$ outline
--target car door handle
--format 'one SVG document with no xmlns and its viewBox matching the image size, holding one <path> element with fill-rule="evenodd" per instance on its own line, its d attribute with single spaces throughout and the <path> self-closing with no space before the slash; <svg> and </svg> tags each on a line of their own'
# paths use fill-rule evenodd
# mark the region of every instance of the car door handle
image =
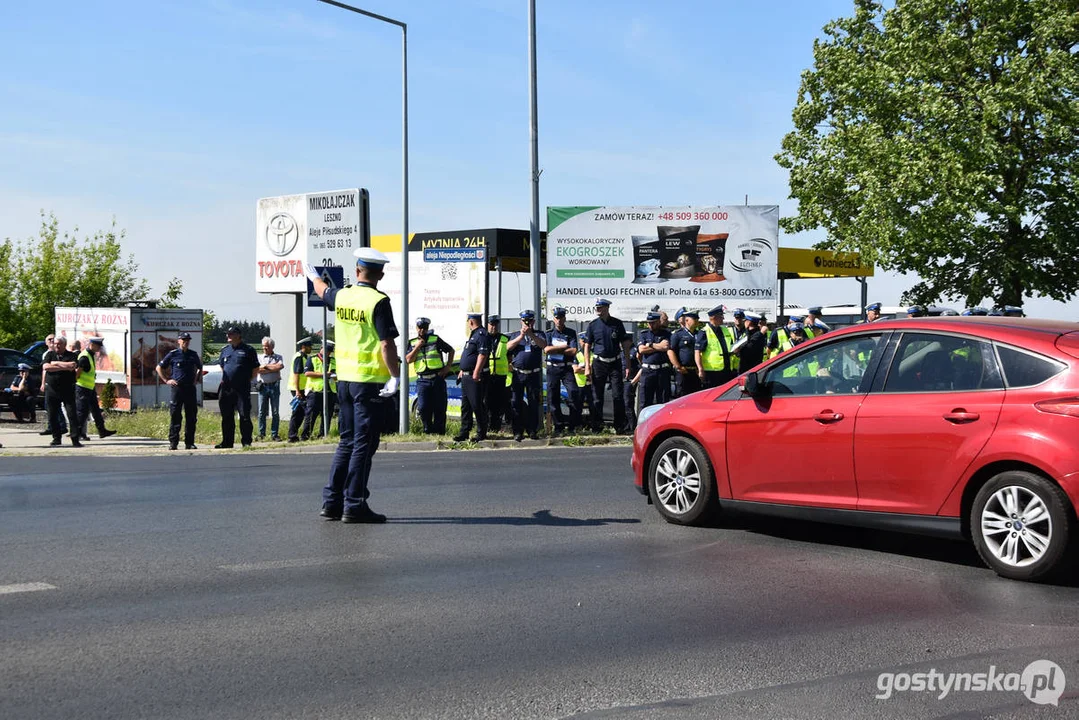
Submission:
<svg viewBox="0 0 1079 720">
<path fill-rule="evenodd" d="M 830 410 L 825 410 L 818 413 L 813 418 L 818 422 L 825 424 L 837 422 L 843 419 L 844 415 L 841 413 L 837 413 Z"/>
<path fill-rule="evenodd" d="M 975 412 L 967 412 L 961 409 L 957 409 L 943 415 L 945 420 L 954 424 L 962 424 L 976 421 L 980 418 L 980 414 Z"/>
</svg>

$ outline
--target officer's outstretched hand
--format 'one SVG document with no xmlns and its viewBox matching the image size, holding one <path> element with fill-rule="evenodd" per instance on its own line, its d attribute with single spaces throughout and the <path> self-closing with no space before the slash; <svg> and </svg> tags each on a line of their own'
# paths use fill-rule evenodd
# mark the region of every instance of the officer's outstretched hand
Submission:
<svg viewBox="0 0 1079 720">
<path fill-rule="evenodd" d="M 310 263 L 304 262 L 304 270 L 306 277 L 313 282 L 322 280 L 321 275 L 316 271 L 315 267 Z"/>
<path fill-rule="evenodd" d="M 392 377 L 386 382 L 383 388 L 379 393 L 381 397 L 388 397 L 396 393 L 399 381 L 397 377 Z"/>
</svg>

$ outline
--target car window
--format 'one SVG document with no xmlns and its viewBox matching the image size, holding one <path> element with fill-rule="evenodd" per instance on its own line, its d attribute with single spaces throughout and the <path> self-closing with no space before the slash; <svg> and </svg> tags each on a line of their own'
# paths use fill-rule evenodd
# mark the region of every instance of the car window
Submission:
<svg viewBox="0 0 1079 720">
<path fill-rule="evenodd" d="M 16 351 L 8 350 L 0 350 L 0 365 L 7 367 L 12 367 L 17 366 L 18 363 L 25 362 L 25 356 Z"/>
<path fill-rule="evenodd" d="M 1000 389 L 1003 385 L 990 344 L 976 338 L 958 335 L 907 332 L 902 334 L 884 386 L 884 392 L 945 392 Z"/>
<path fill-rule="evenodd" d="M 841 339 L 816 347 L 811 351 L 798 354 L 769 368 L 765 381 L 769 384 L 772 395 L 807 395 L 850 394 L 859 392 L 865 374 L 880 346 L 880 335 L 860 336 Z"/>
<path fill-rule="evenodd" d="M 1025 387 L 1040 384 L 1062 371 L 1066 365 L 1040 355 L 998 344 L 997 349 L 1005 379 L 1008 387 Z"/>
</svg>

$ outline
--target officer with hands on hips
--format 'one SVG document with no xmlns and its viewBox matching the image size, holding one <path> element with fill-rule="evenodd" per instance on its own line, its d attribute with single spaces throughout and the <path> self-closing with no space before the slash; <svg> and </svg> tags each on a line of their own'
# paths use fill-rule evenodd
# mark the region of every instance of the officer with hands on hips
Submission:
<svg viewBox="0 0 1079 720">
<path fill-rule="evenodd" d="M 512 384 L 513 426 L 515 440 L 522 441 L 525 433 L 532 439 L 537 439 L 542 407 L 542 371 L 547 340 L 543 333 L 536 332 L 534 328 L 535 314 L 532 310 L 525 310 L 520 313 L 521 329 L 510 337 L 507 348 L 512 366 L 513 378 Z"/>
</svg>

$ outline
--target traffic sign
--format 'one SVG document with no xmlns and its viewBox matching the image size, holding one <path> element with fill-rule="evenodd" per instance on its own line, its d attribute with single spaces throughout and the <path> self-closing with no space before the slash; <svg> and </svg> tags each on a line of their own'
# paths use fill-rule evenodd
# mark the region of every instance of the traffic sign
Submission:
<svg viewBox="0 0 1079 720">
<path fill-rule="evenodd" d="M 487 258 L 487 247 L 454 248 L 428 247 L 423 249 L 423 258 L 424 262 L 448 263 L 453 262 L 485 262 Z"/>
<path fill-rule="evenodd" d="M 344 276 L 344 268 L 340 266 L 325 266 L 314 268 L 320 275 L 323 282 L 327 284 L 330 288 L 341 289 L 345 287 Z M 309 278 L 307 281 L 307 307 L 325 307 L 325 303 L 314 291 L 313 284 Z"/>
</svg>

